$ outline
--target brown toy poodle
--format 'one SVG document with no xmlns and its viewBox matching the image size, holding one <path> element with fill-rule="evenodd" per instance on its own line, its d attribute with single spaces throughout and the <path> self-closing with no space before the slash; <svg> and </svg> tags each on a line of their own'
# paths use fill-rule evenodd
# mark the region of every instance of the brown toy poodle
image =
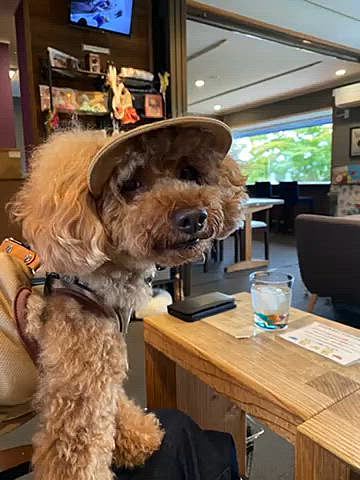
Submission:
<svg viewBox="0 0 360 480">
<path fill-rule="evenodd" d="M 127 356 L 124 338 L 119 331 L 119 322 L 124 330 L 132 312 L 145 302 L 151 291 L 144 278 L 153 272 L 156 265 L 173 266 L 198 259 L 210 246 L 213 239 L 226 237 L 237 227 L 242 215 L 241 201 L 245 199 L 244 180 L 236 163 L 226 155 L 231 143 L 230 131 L 222 123 L 212 119 L 186 117 L 139 128 L 116 138 L 108 139 L 96 131 L 70 131 L 56 134 L 36 150 L 33 156 L 30 175 L 10 207 L 13 218 L 22 224 L 24 237 L 41 257 L 45 271 L 58 273 L 54 288 L 45 297 L 33 292 L 28 301 L 26 335 L 36 340 L 40 348 L 38 360 L 39 381 L 35 402 L 40 418 L 40 427 L 33 440 L 34 450 L 33 462 L 36 480 L 109 480 L 113 478 L 111 463 L 130 468 L 142 464 L 161 444 L 163 433 L 157 419 L 151 414 L 147 414 L 127 397 L 122 386 L 127 373 Z M 84 292 L 90 295 L 89 302 L 84 301 Z"/>
</svg>

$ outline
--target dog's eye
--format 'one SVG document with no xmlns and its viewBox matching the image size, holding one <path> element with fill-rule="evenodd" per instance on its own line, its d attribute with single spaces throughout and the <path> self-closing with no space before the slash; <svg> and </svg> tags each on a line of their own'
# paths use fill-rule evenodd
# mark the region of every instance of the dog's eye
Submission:
<svg viewBox="0 0 360 480">
<path fill-rule="evenodd" d="M 182 180 L 188 181 L 195 182 L 199 184 L 201 183 L 201 178 L 199 173 L 195 168 L 190 166 L 185 166 L 180 172 L 180 176 L 178 177 Z"/>
<path fill-rule="evenodd" d="M 135 179 L 130 179 L 124 183 L 121 187 L 121 191 L 127 193 L 134 192 L 138 190 L 142 187 L 142 183 L 139 180 Z"/>
</svg>

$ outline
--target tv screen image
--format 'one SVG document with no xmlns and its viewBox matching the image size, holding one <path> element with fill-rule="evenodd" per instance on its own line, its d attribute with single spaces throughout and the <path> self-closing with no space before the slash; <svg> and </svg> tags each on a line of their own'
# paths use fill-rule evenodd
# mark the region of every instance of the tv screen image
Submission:
<svg viewBox="0 0 360 480">
<path fill-rule="evenodd" d="M 113 32 L 126 35 L 130 35 L 131 30 L 133 6 L 133 0 L 71 0 L 70 7 L 70 21 L 79 26 L 96 28 Z"/>
</svg>

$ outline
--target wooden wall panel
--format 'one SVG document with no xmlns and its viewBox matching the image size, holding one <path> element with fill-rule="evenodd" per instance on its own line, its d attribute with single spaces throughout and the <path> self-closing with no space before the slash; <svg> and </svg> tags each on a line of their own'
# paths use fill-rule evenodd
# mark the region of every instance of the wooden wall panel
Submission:
<svg viewBox="0 0 360 480">
<path fill-rule="evenodd" d="M 150 66 L 149 29 L 149 20 L 151 16 L 150 6 L 150 0 L 134 0 L 134 12 L 132 33 L 130 37 L 120 35 L 109 32 L 103 32 L 90 29 L 79 28 L 69 23 L 68 1 L 55 2 L 51 0 L 29 0 L 30 4 L 29 12 L 31 21 L 31 31 L 33 55 L 46 55 L 46 47 L 50 46 L 69 53 L 77 57 L 83 57 L 81 46 L 84 43 L 110 48 L 113 60 L 117 63 L 146 69 Z"/>
<path fill-rule="evenodd" d="M 109 48 L 111 52 L 111 60 L 118 66 L 129 66 L 148 70 L 152 68 L 151 27 L 151 0 L 134 0 L 134 11 L 132 29 L 132 33 L 130 37 L 109 32 L 105 32 L 77 27 L 69 23 L 69 0 L 22 0 L 26 4 L 28 15 L 26 19 L 26 27 L 27 39 L 31 44 L 33 87 L 33 108 L 36 112 L 35 125 L 37 134 L 43 130 L 43 118 L 40 111 L 40 101 L 38 87 L 40 80 L 40 63 L 42 59 L 47 57 L 47 46 L 53 47 L 83 60 L 85 54 L 82 50 L 82 43 Z M 41 136 L 35 135 L 34 142 L 38 143 Z M 74 87 L 70 80 L 67 86 Z M 64 87 L 64 80 L 60 83 Z M 104 56 L 104 60 L 109 58 Z"/>
</svg>

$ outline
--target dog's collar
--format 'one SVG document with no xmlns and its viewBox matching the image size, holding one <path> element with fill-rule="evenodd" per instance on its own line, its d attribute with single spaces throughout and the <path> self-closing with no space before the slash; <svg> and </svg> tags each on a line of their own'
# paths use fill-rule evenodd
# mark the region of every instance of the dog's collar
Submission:
<svg viewBox="0 0 360 480">
<path fill-rule="evenodd" d="M 0 245 L 0 252 L 2 251 L 13 257 L 17 258 L 19 260 L 29 268 L 33 273 L 39 268 L 41 263 L 39 255 L 34 251 L 30 249 L 30 246 L 11 237 L 9 238 L 5 238 Z"/>
</svg>

